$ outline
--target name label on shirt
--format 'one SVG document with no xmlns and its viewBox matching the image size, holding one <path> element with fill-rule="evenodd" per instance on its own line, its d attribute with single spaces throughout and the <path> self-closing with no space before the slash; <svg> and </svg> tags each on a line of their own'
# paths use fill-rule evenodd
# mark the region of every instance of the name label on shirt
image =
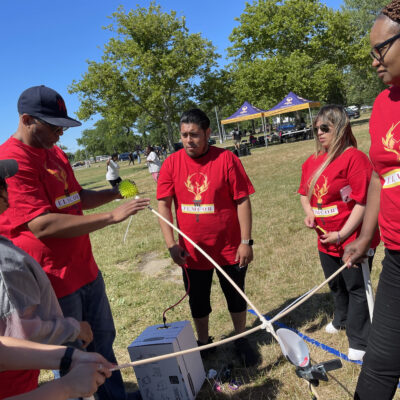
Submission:
<svg viewBox="0 0 400 400">
<path fill-rule="evenodd" d="M 325 207 L 321 208 L 321 209 L 313 207 L 312 209 L 313 211 L 315 216 L 320 217 L 330 217 L 334 216 L 338 214 L 338 210 L 337 205 L 332 205 L 334 206 Z"/>
<path fill-rule="evenodd" d="M 381 176 L 384 178 L 384 182 L 383 187 L 385 189 L 394 187 L 400 185 L 400 169 L 395 169 Z"/>
<path fill-rule="evenodd" d="M 197 206 L 198 205 L 190 204 L 182 204 L 181 207 L 182 213 L 189 214 L 213 214 L 215 210 L 214 204 L 205 204 Z"/>
<path fill-rule="evenodd" d="M 57 198 L 56 197 L 55 204 L 58 209 L 62 209 L 78 203 L 80 202 L 80 197 L 78 192 L 73 192 L 69 196 L 65 195 Z"/>
</svg>

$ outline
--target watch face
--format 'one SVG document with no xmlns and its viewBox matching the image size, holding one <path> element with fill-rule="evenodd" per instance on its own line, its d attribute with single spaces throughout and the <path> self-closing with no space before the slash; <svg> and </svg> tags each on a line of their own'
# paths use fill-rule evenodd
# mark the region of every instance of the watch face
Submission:
<svg viewBox="0 0 400 400">
<path fill-rule="evenodd" d="M 249 245 L 252 246 L 254 242 L 253 239 L 250 239 L 249 241 Z"/>
</svg>

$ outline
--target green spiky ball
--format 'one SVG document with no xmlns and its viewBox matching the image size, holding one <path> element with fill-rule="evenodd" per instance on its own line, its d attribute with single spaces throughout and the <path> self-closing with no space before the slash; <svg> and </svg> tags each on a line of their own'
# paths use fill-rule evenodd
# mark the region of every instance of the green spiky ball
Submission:
<svg viewBox="0 0 400 400">
<path fill-rule="evenodd" d="M 136 196 L 138 193 L 138 189 L 135 183 L 134 183 L 129 180 L 124 180 L 119 183 L 118 189 L 119 188 L 120 195 L 124 198 L 130 198 Z"/>
</svg>

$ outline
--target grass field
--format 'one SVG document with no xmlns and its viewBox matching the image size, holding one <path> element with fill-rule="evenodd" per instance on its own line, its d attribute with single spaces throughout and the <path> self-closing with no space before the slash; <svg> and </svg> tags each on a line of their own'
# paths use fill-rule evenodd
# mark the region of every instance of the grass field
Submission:
<svg viewBox="0 0 400 400">
<path fill-rule="evenodd" d="M 241 159 L 244 166 L 257 192 L 252 196 L 253 218 L 254 260 L 248 270 L 246 291 L 248 296 L 261 312 L 272 316 L 296 298 L 324 280 L 317 253 L 316 233 L 304 227 L 302 210 L 297 192 L 301 170 L 301 165 L 314 150 L 314 142 L 310 140 L 277 145 L 252 150 L 252 155 Z M 183 285 L 174 272 L 176 268 L 171 263 L 155 216 L 147 210 L 135 215 L 125 245 L 123 239 L 128 221 L 91 233 L 94 254 L 105 280 L 117 330 L 115 350 L 120 363 L 129 361 L 127 346 L 148 326 L 162 322 L 162 311 L 178 300 L 184 293 Z M 295 375 L 294 367 L 283 358 L 278 344 L 266 333 L 260 331 L 248 337 L 263 357 L 258 367 L 245 369 L 233 355 L 233 348 L 230 344 L 218 348 L 217 353 L 205 361 L 206 371 L 210 368 L 217 370 L 229 364 L 233 364 L 233 374 L 244 382 L 238 391 L 232 391 L 225 387 L 222 393 L 214 392 L 211 383 L 206 381 L 197 399 L 278 399 L 286 400 L 310 398 L 305 383 Z M 332 304 L 327 286 L 304 304 L 282 320 L 286 324 L 346 354 L 348 349 L 347 339 L 344 332 L 331 336 L 325 333 L 324 327 L 332 317 Z M 343 369 L 331 372 L 329 382 L 320 384 L 318 390 L 322 399 L 347 399 L 352 398 L 360 366 L 343 361 Z M 217 340 L 233 334 L 232 325 L 218 284 L 214 281 L 212 297 L 213 311 L 210 317 L 210 333 Z M 121 177 L 133 179 L 138 185 L 141 196 L 150 197 L 152 205 L 156 206 L 156 185 L 148 172 L 145 164 L 130 166 L 121 162 Z M 105 163 L 75 171 L 79 181 L 86 189 L 100 189 L 109 187 L 105 177 Z M 361 150 L 367 152 L 369 145 L 367 118 L 354 122 L 353 129 Z M 167 314 L 168 321 L 191 320 L 188 303 L 185 301 Z M 164 259 L 166 267 L 153 274 L 142 273 L 143 264 L 148 258 Z M 314 363 L 328 360 L 335 357 L 309 344 L 311 357 Z M 373 286 L 377 285 L 383 252 L 381 245 L 375 258 L 372 276 Z M 137 389 L 135 375 L 131 369 L 124 369 L 123 374 L 128 390 Z M 107 211 L 122 203 L 113 202 L 91 212 Z M 254 316 L 249 315 L 248 327 L 257 326 L 258 322 Z"/>
</svg>

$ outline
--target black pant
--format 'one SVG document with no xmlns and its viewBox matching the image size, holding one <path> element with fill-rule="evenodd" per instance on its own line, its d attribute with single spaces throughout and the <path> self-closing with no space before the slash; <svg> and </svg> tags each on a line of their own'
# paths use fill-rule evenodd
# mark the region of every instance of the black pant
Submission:
<svg viewBox="0 0 400 400">
<path fill-rule="evenodd" d="M 361 266 L 357 268 L 346 268 L 344 271 L 329 282 L 329 286 L 333 295 L 335 308 L 334 312 L 333 325 L 336 328 L 345 327 L 349 343 L 349 347 L 355 349 L 362 350 L 366 349 L 369 332 L 371 324 L 365 290 L 365 286 L 363 278 Z M 332 256 L 322 252 L 319 252 L 322 267 L 326 278 L 338 270 L 343 263 L 340 257 Z M 373 255 L 369 260 L 371 270 Z"/>
<path fill-rule="evenodd" d="M 108 181 L 111 185 L 113 187 L 117 186 L 122 180 L 119 176 L 118 178 L 114 180 L 110 180 Z"/>
<path fill-rule="evenodd" d="M 380 400 L 393 399 L 400 376 L 400 252 L 385 249 L 385 257 L 382 263 L 383 267 L 380 277 L 375 302 L 372 327 L 368 341 L 367 351 L 364 357 L 362 369 L 359 377 L 354 399 L 369 400 Z"/>
<path fill-rule="evenodd" d="M 214 269 L 206 270 L 201 270 L 187 269 L 190 282 L 189 303 L 193 318 L 202 318 L 208 316 L 212 311 L 210 299 L 213 273 Z M 217 275 L 228 306 L 228 310 L 232 313 L 236 313 L 245 311 L 247 307 L 247 303 L 233 286 L 222 274 L 219 270 L 216 270 Z M 240 268 L 238 263 L 234 265 L 222 266 L 222 268 L 243 292 L 244 291 L 247 266 Z M 188 283 L 185 271 L 182 269 L 184 283 L 186 291 L 188 288 Z"/>
</svg>

